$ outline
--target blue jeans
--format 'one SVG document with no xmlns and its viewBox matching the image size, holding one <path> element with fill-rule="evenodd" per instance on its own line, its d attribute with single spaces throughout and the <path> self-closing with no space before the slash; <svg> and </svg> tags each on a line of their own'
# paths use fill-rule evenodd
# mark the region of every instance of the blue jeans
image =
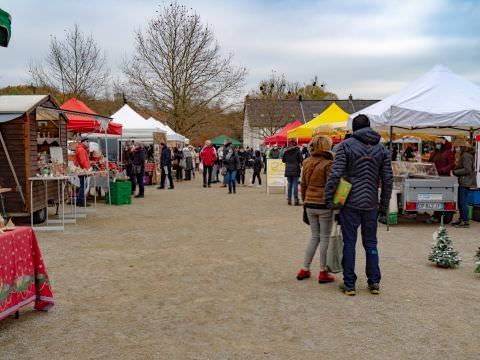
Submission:
<svg viewBox="0 0 480 360">
<path fill-rule="evenodd" d="M 468 215 L 468 198 L 469 188 L 461 186 L 458 186 L 458 206 L 460 215 L 460 219 L 465 222 L 469 222 Z"/>
<path fill-rule="evenodd" d="M 235 170 L 227 170 L 227 173 L 225 177 L 226 181 L 227 185 L 228 184 L 229 191 L 230 193 L 233 189 L 234 193 L 236 190 L 236 175 L 237 171 Z"/>
<path fill-rule="evenodd" d="M 295 200 L 298 200 L 298 184 L 299 178 L 294 176 L 290 176 L 288 177 L 287 178 L 288 183 L 287 188 L 287 196 L 290 201 L 292 198 L 292 189 Z"/>
<path fill-rule="evenodd" d="M 357 277 L 355 273 L 355 265 L 357 233 L 358 227 L 361 226 L 362 243 L 366 253 L 366 268 L 365 270 L 367 278 L 369 284 L 379 283 L 381 279 L 381 275 L 379 265 L 379 257 L 377 247 L 377 209 L 365 211 L 352 209 L 345 207 L 340 210 L 340 222 L 344 244 L 343 251 L 343 257 L 342 261 L 343 271 L 344 283 L 347 288 L 355 288 L 355 284 Z"/>
</svg>

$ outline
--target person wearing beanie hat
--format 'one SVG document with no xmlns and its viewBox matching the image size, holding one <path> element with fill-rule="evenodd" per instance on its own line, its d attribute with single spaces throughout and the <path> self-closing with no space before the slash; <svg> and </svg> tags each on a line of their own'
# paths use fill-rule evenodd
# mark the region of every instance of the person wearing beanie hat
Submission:
<svg viewBox="0 0 480 360">
<path fill-rule="evenodd" d="M 370 122 L 367 116 L 363 114 L 360 114 L 353 119 L 352 124 L 352 129 L 354 132 L 363 128 L 370 127 Z"/>
<path fill-rule="evenodd" d="M 458 206 L 460 215 L 459 220 L 453 223 L 452 225 L 459 228 L 469 228 L 468 205 L 468 195 L 471 188 L 477 188 L 474 153 L 473 147 L 471 147 L 465 139 L 456 139 L 453 144 L 454 145 L 457 158 L 455 169 L 452 171 L 454 175 L 458 177 Z"/>
<path fill-rule="evenodd" d="M 344 293 L 351 296 L 356 294 L 355 284 L 357 277 L 355 273 L 355 253 L 358 229 L 361 225 L 362 242 L 366 255 L 366 273 L 369 289 L 372 294 L 379 294 L 381 277 L 377 244 L 377 219 L 386 216 L 393 186 L 393 175 L 389 153 L 380 142 L 380 135 L 370 128 L 370 121 L 366 115 L 361 114 L 355 117 L 352 123 L 353 135 L 339 144 L 336 150 L 336 154 L 330 175 L 325 186 L 325 202 L 330 209 L 338 208 L 337 204 L 332 204 L 333 196 L 342 177 L 352 185 L 345 203 L 340 210 L 340 221 L 344 244 L 342 260 L 344 284 L 340 287 Z M 378 199 L 378 184 L 381 184 L 380 203 Z"/>
</svg>

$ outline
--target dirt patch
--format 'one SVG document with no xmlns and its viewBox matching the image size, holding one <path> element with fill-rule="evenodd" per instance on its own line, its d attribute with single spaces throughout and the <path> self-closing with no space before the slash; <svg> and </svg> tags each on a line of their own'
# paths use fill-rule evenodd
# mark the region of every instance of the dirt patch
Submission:
<svg viewBox="0 0 480 360">
<path fill-rule="evenodd" d="M 365 288 L 363 250 L 359 245 L 357 252 L 358 296 L 351 298 L 337 291 L 340 275 L 334 284 L 319 284 L 313 279 L 300 282 L 295 280 L 309 236 L 309 228 L 301 222 L 301 207 L 287 206 L 283 195 L 266 195 L 264 188 L 239 187 L 236 195 L 230 195 L 217 185 L 204 189 L 198 181 L 178 183 L 173 191 L 147 187 L 145 199 L 136 199 L 131 206 L 109 207 L 99 204 L 98 211 L 76 225 L 69 225 L 65 233 L 39 233 L 38 237 L 53 287 L 56 305 L 48 314 L 36 312 L 29 307 L 23 310 L 19 320 L 9 318 L 0 322 L 0 359 L 339 359 L 355 357 L 361 359 L 477 359 L 480 336 L 480 278 L 473 273 L 473 256 L 479 245 L 478 236 L 480 225 L 474 222 L 470 229 L 449 229 L 450 235 L 464 260 L 458 270 L 446 270 L 433 267 L 426 261 L 436 226 L 406 221 L 392 227 L 389 233 L 383 225 L 379 230 L 382 282 L 382 295 L 372 297 Z M 316 276 L 318 269 L 318 253 L 313 268 Z"/>
</svg>

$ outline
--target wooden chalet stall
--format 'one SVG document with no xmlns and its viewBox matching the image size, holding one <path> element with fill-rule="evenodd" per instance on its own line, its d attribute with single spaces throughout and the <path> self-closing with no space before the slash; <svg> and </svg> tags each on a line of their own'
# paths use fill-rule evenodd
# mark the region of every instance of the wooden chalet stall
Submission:
<svg viewBox="0 0 480 360">
<path fill-rule="evenodd" d="M 33 185 L 33 193 L 30 193 L 30 184 L 28 178 L 35 176 L 40 173 L 39 159 L 43 156 L 48 158 L 51 147 L 60 147 L 65 162 L 67 158 L 67 122 L 64 116 L 47 111 L 41 107 L 58 109 L 57 102 L 49 95 L 5 95 L 0 97 L 0 183 L 2 187 L 12 188 L 12 191 L 6 194 L 6 209 L 9 216 L 24 216 L 29 215 L 32 209 L 34 213 L 34 221 L 38 223 L 43 221 L 46 215 L 48 203 L 45 203 L 45 188 L 41 181 L 35 181 Z M 57 183 L 48 181 L 48 202 L 53 203 L 58 201 Z M 33 209 L 30 208 L 30 200 L 33 196 Z"/>
</svg>

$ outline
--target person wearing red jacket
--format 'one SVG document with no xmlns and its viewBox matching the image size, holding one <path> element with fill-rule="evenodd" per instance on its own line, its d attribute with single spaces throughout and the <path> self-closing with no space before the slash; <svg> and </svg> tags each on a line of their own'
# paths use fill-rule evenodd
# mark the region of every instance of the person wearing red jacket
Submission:
<svg viewBox="0 0 480 360">
<path fill-rule="evenodd" d="M 217 153 L 210 140 L 206 140 L 205 145 L 200 153 L 200 159 L 203 165 L 203 187 L 211 187 L 212 168 L 217 158 Z M 208 175 L 208 180 L 206 179 Z"/>
<path fill-rule="evenodd" d="M 87 138 L 83 138 L 79 144 L 78 142 L 76 146 L 75 157 L 75 165 L 81 168 L 86 170 L 90 169 L 89 153 L 88 149 L 89 141 Z M 85 181 L 86 175 L 79 175 L 80 185 L 77 194 L 77 198 L 76 202 L 78 206 L 86 206 L 85 191 Z"/>
<path fill-rule="evenodd" d="M 452 149 L 452 144 L 443 137 L 439 137 L 435 139 L 435 148 L 434 152 L 430 156 L 429 161 L 434 163 L 439 176 L 450 176 L 455 167 L 455 155 Z"/>
</svg>

